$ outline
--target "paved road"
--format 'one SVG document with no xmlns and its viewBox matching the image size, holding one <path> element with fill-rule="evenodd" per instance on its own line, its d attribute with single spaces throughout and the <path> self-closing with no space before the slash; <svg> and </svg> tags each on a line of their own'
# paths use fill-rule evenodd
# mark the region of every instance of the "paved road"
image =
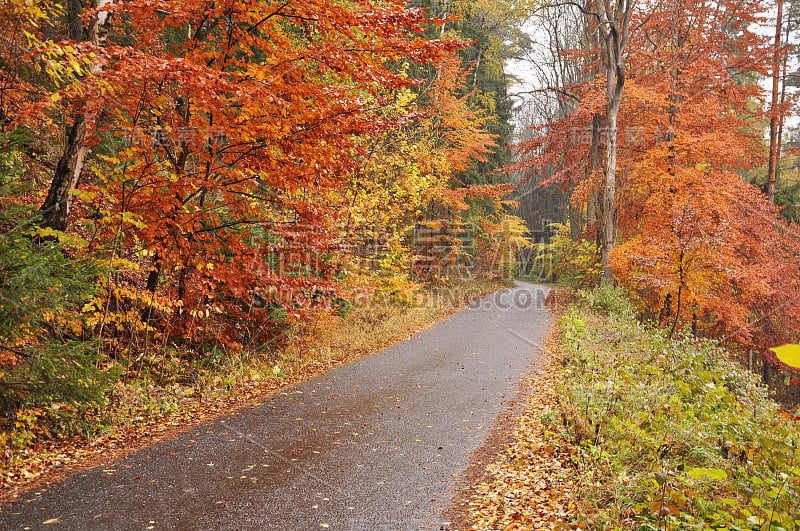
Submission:
<svg viewBox="0 0 800 531">
<path fill-rule="evenodd" d="M 120 460 L 76 475 L 40 495 L 31 493 L 0 511 L 0 529 L 148 529 L 413 530 L 446 527 L 440 515 L 454 496 L 454 479 L 467 468 L 470 453 L 482 445 L 494 420 L 512 394 L 521 375 L 540 362 L 540 349 L 550 318 L 543 306 L 547 288 L 519 282 L 515 289 L 499 292 L 408 340 L 266 399 L 261 404 L 236 412 Z"/>
</svg>

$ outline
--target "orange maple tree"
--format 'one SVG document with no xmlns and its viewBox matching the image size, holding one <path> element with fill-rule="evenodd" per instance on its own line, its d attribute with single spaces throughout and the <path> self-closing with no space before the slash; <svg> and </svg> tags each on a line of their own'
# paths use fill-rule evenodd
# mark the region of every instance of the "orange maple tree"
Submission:
<svg viewBox="0 0 800 531">
<path fill-rule="evenodd" d="M 341 268 L 334 229 L 344 211 L 331 201 L 368 155 L 364 138 L 376 138 L 429 115 L 442 132 L 442 156 L 453 157 L 452 168 L 461 167 L 492 142 L 476 122 L 457 117 L 450 95 L 458 78 L 446 72 L 462 42 L 420 38 L 427 23 L 440 23 L 399 2 L 348 1 L 260 2 L 245 1 L 201 2 L 138 0 L 106 4 L 84 13 L 84 21 L 94 29 L 102 19 L 102 37 L 69 44 L 78 62 L 91 65 L 88 73 L 56 92 L 51 101 L 87 129 L 83 141 L 97 155 L 87 167 L 77 183 L 54 183 L 43 210 L 77 199 L 71 220 L 84 219 L 76 229 L 92 243 L 89 252 L 110 248 L 109 263 L 129 270 L 108 283 L 107 296 L 113 298 L 114 284 L 136 275 L 152 295 L 138 297 L 152 309 L 169 307 L 176 316 L 171 331 L 184 336 L 201 335 L 205 326 L 222 326 L 222 337 L 235 342 L 243 318 L 256 330 L 270 319 L 270 310 L 278 306 L 290 312 L 332 300 Z M 385 113 L 400 89 L 417 87 L 422 81 L 407 77 L 397 65 L 404 61 L 442 65 L 444 75 L 431 89 L 438 102 L 423 113 L 410 109 L 398 114 Z M 81 143 L 79 135 L 70 138 L 63 159 L 67 160 L 73 142 Z M 224 314 L 226 325 L 214 321 Z"/>
<path fill-rule="evenodd" d="M 752 79 L 767 72 L 770 56 L 766 40 L 753 30 L 764 5 L 758 1 L 693 4 L 671 1 L 640 4 L 633 18 L 625 94 L 620 111 L 617 220 L 619 244 L 611 259 L 619 282 L 635 290 L 651 315 L 672 330 L 692 323 L 697 333 L 732 340 L 743 346 L 764 352 L 766 346 L 797 336 L 800 287 L 796 228 L 782 223 L 758 189 L 744 182 L 739 173 L 765 161 L 760 124 L 765 112 L 757 104 L 763 90 Z M 541 135 L 519 146 L 525 159 L 515 167 L 531 174 L 549 175 L 542 184 L 556 183 L 573 192 L 573 201 L 583 205 L 595 199 L 601 181 L 597 171 L 591 169 L 592 119 L 602 111 L 602 94 L 590 60 L 582 83 L 564 89 L 570 102 L 578 102 L 573 112 L 541 127 Z M 592 57 L 594 50 L 570 51 L 580 58 Z M 594 234 L 591 218 L 587 235 Z"/>
</svg>

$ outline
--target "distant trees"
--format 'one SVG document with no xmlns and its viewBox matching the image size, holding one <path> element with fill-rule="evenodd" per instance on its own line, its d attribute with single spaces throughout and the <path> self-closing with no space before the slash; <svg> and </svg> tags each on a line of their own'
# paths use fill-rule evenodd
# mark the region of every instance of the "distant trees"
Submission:
<svg viewBox="0 0 800 531">
<path fill-rule="evenodd" d="M 564 57 L 581 58 L 582 73 L 561 86 L 543 87 L 572 105 L 571 111 L 540 126 L 541 134 L 519 146 L 526 156 L 516 167 L 534 175 L 553 175 L 543 184 L 560 183 L 589 215 L 594 198 L 600 195 L 598 219 L 581 236 L 598 239 L 606 279 L 612 265 L 617 281 L 634 289 L 647 312 L 672 330 L 690 323 L 701 334 L 729 339 L 770 356 L 765 347 L 797 336 L 800 331 L 797 302 L 800 298 L 800 263 L 795 229 L 783 222 L 767 197 L 743 179 L 744 172 L 767 161 L 760 124 L 766 124 L 769 110 L 754 104 L 764 95 L 756 80 L 770 73 L 776 55 L 768 40 L 753 31 L 764 6 L 757 1 L 701 4 L 637 2 L 630 11 L 628 48 L 607 48 L 604 42 L 620 30 L 594 28 L 592 14 L 597 9 L 594 4 L 565 4 L 559 8 L 586 15 L 587 38 L 576 48 L 560 52 Z M 604 171 L 600 171 L 596 156 L 598 144 L 606 151 Z M 614 123 L 616 88 L 622 88 L 616 127 Z M 616 170 L 608 156 L 618 138 Z M 619 77 L 607 68 L 610 60 L 617 60 Z"/>
</svg>

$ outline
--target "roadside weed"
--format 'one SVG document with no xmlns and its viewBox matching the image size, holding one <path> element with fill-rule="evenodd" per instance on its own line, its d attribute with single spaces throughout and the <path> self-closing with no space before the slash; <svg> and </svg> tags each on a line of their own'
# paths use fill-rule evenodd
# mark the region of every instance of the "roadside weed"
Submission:
<svg viewBox="0 0 800 531">
<path fill-rule="evenodd" d="M 594 292 L 583 297 L 588 304 L 571 307 L 558 322 L 563 335 L 564 371 L 561 390 L 560 419 L 548 418 L 562 436 L 574 446 L 579 490 L 577 498 L 583 501 L 576 523 L 590 529 L 672 529 L 787 530 L 800 528 L 800 427 L 768 397 L 754 376 L 736 365 L 718 345 L 684 335 L 670 340 L 662 329 L 651 329 L 639 323 L 625 303 L 613 300 L 618 294 Z"/>
</svg>

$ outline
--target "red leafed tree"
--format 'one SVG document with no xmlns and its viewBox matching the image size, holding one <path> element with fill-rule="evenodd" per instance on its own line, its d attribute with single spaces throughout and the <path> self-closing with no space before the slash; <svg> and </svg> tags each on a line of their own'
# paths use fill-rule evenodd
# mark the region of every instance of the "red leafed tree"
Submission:
<svg viewBox="0 0 800 531">
<path fill-rule="evenodd" d="M 147 289 L 179 303 L 182 316 L 176 329 L 187 336 L 217 312 L 258 322 L 261 309 L 280 305 L 290 310 L 327 296 L 338 268 L 330 232 L 335 210 L 319 199 L 341 187 L 364 151 L 358 138 L 377 135 L 399 123 L 385 118 L 380 109 L 391 102 L 392 90 L 416 84 L 389 67 L 400 59 L 424 63 L 441 60 L 461 45 L 454 41 L 418 39 L 427 20 L 420 10 L 406 9 L 402 2 L 312 0 L 300 2 L 241 1 L 207 2 L 137 0 L 106 5 L 85 14 L 86 21 L 104 19 L 105 38 L 76 44 L 79 54 L 92 60 L 94 74 L 63 91 L 75 116 L 98 115 L 97 126 L 81 146 L 94 146 L 103 162 L 94 165 L 94 175 L 83 187 L 84 208 L 95 213 L 94 242 L 114 242 L 114 256 L 147 265 Z"/>
<path fill-rule="evenodd" d="M 759 114 L 752 105 L 762 90 L 747 78 L 765 72 L 769 56 L 763 39 L 751 32 L 760 3 L 723 2 L 706 5 L 660 4 L 644 20 L 632 46 L 641 51 L 632 58 L 630 76 L 640 90 L 634 90 L 627 111 L 626 202 L 620 213 L 625 241 L 614 258 L 618 268 L 626 273 L 622 280 L 637 288 L 654 307 L 658 307 L 670 328 L 694 320 L 698 327 L 715 336 L 723 336 L 749 348 L 796 334 L 798 322 L 783 311 L 796 305 L 800 291 L 797 260 L 792 251 L 797 246 L 789 228 L 777 222 L 777 211 L 761 199 L 759 191 L 744 182 L 737 173 L 764 159 L 759 130 L 752 126 Z"/>
<path fill-rule="evenodd" d="M 770 54 L 766 39 L 752 32 L 763 5 L 757 1 L 702 4 L 673 1 L 640 3 L 633 19 L 624 98 L 620 107 L 617 209 L 620 242 L 611 259 L 619 281 L 635 289 L 650 309 L 670 330 L 694 321 L 699 333 L 731 339 L 746 347 L 759 347 L 796 336 L 800 328 L 796 317 L 800 295 L 799 266 L 795 230 L 777 221 L 777 211 L 763 200 L 758 190 L 743 181 L 738 172 L 764 161 L 762 133 L 757 127 L 765 114 L 756 104 L 763 92 L 754 79 L 768 71 Z M 579 184 L 573 200 L 586 201 L 599 186 L 600 176 L 590 171 L 592 118 L 602 109 L 597 78 L 564 90 L 581 103 L 573 113 L 545 127 L 545 134 L 522 147 L 534 157 L 520 164 L 535 173 L 554 168 L 548 183 Z"/>
</svg>

